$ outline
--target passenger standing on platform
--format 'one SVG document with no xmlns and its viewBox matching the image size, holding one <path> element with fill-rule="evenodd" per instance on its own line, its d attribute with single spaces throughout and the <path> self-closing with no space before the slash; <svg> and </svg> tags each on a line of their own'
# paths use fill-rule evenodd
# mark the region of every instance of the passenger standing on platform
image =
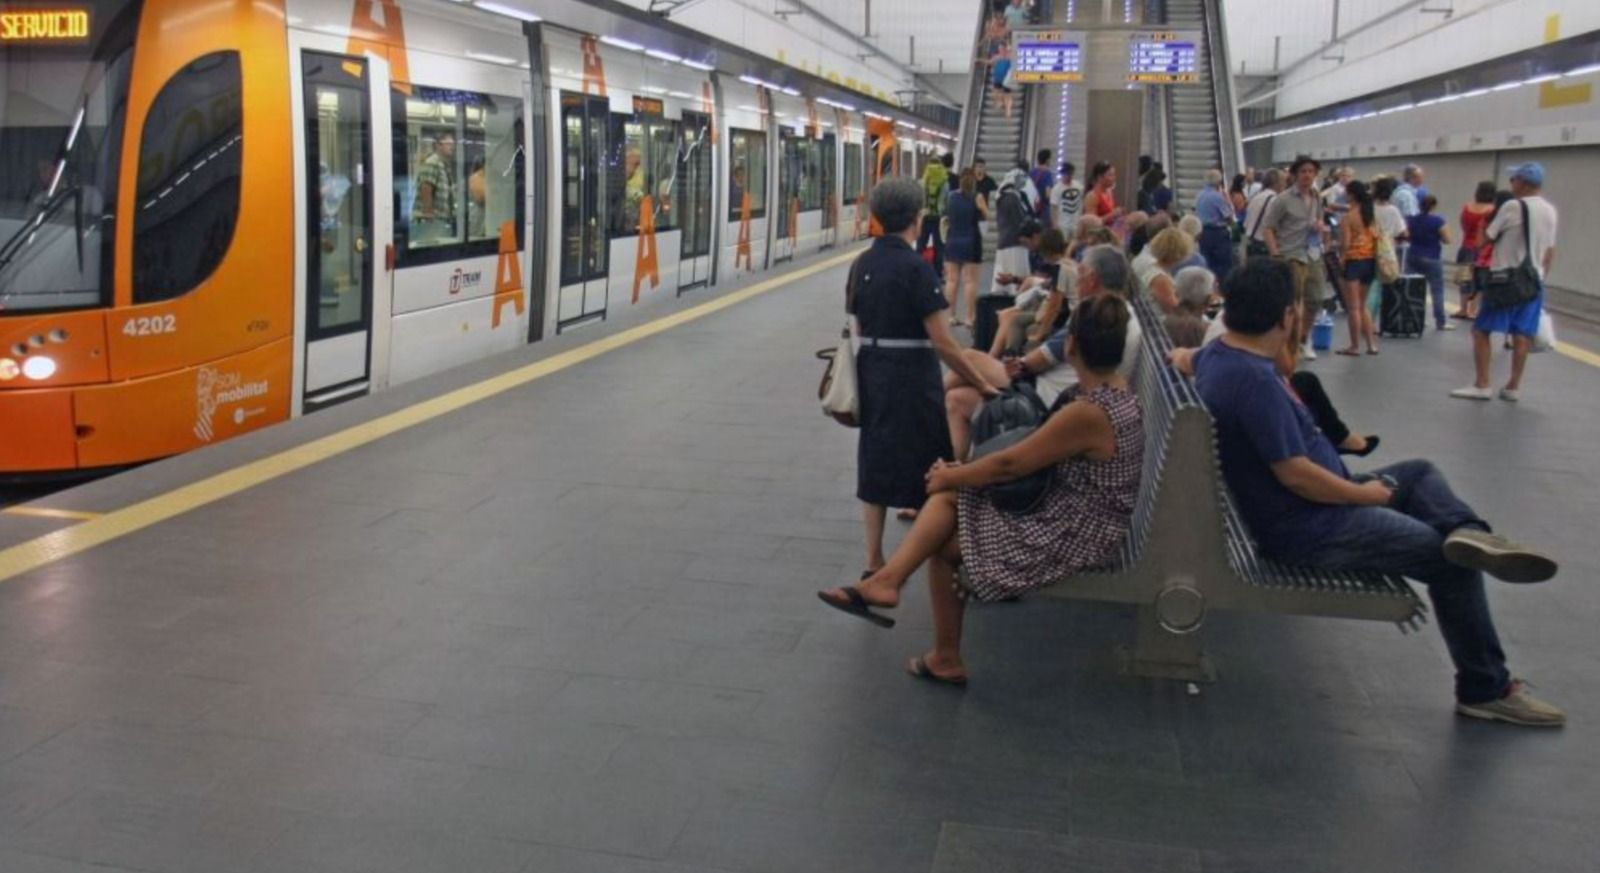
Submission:
<svg viewBox="0 0 1600 873">
<path fill-rule="evenodd" d="M 1031 10 L 1025 0 L 1011 0 L 1010 4 L 1004 10 L 1004 18 L 1008 29 L 1013 30 L 1028 26 L 1030 22 Z"/>
<path fill-rule="evenodd" d="M 939 159 L 930 161 L 926 164 L 922 178 L 927 206 L 922 219 L 922 224 L 917 246 L 919 252 L 931 245 L 934 251 L 934 265 L 936 273 L 942 274 L 945 251 L 945 241 L 939 228 L 947 200 L 949 171 L 954 161 L 953 155 L 946 151 Z"/>
<path fill-rule="evenodd" d="M 1495 396 L 1490 387 L 1491 333 L 1507 333 L 1512 337 L 1513 349 L 1511 377 L 1497 395 L 1503 400 L 1517 402 L 1527 359 L 1538 331 L 1543 310 L 1544 286 L 1554 261 L 1558 224 L 1557 210 L 1541 193 L 1545 175 L 1543 165 L 1530 161 L 1513 169 L 1510 178 L 1514 199 L 1502 205 L 1486 231 L 1486 236 L 1493 244 L 1491 270 L 1513 269 L 1529 257 L 1541 283 L 1536 297 L 1521 304 L 1493 306 L 1488 298 L 1480 301 L 1480 312 L 1473 325 L 1474 358 L 1476 373 L 1475 385 L 1450 392 L 1451 396 L 1464 399 L 1487 400 Z"/>
<path fill-rule="evenodd" d="M 1402 170 L 1401 183 L 1395 187 L 1391 200 L 1403 218 L 1409 220 L 1421 213 L 1421 198 L 1424 192 L 1420 189 L 1424 181 L 1424 172 L 1417 164 L 1408 164 Z"/>
<path fill-rule="evenodd" d="M 1281 262 L 1257 259 L 1234 272 L 1225 283 L 1225 335 L 1195 354 L 1196 387 L 1214 421 L 1222 472 L 1249 529 L 1264 555 L 1296 566 L 1399 574 L 1427 585 L 1435 617 L 1455 667 L 1456 712 L 1463 716 L 1527 726 L 1559 726 L 1566 721 L 1560 709 L 1533 697 L 1511 673 L 1489 610 L 1483 579 L 1485 573 L 1508 582 L 1533 583 L 1553 578 L 1558 569 L 1554 560 L 1490 532 L 1489 524 L 1454 494 L 1443 474 L 1430 461 L 1412 460 L 1353 477 L 1302 402 L 1287 387 L 1276 360 L 1299 315 L 1292 272 Z"/>
<path fill-rule="evenodd" d="M 1357 179 L 1346 186 L 1349 209 L 1340 227 L 1343 268 L 1343 301 L 1347 314 L 1351 339 L 1349 347 L 1338 350 L 1337 355 L 1359 356 L 1363 340 L 1370 351 L 1377 349 L 1375 321 L 1366 304 L 1368 292 L 1376 277 L 1376 251 L 1378 231 L 1374 202 L 1368 186 Z"/>
<path fill-rule="evenodd" d="M 913 250 L 924 200 L 920 183 L 906 177 L 892 177 L 878 184 L 870 193 L 869 206 L 884 232 L 852 265 L 847 293 L 847 311 L 853 316 L 860 347 L 857 363 L 859 391 L 858 498 L 863 504 L 868 572 L 884 565 L 883 536 L 887 507 L 920 507 L 926 499 L 924 474 L 937 461 L 954 459 L 945 415 L 941 360 L 987 398 L 999 391 L 966 361 L 943 316 L 947 306 L 933 269 Z"/>
<path fill-rule="evenodd" d="M 1207 268 L 1215 275 L 1226 275 L 1232 268 L 1233 258 L 1232 231 L 1235 210 L 1231 201 L 1221 190 L 1223 176 L 1220 170 L 1213 169 L 1206 172 L 1204 190 L 1198 195 L 1195 205 L 1194 214 L 1203 224 L 1198 240 L 1200 253 L 1204 256 Z"/>
<path fill-rule="evenodd" d="M 824 589 L 817 596 L 830 606 L 884 627 L 892 627 L 896 620 L 878 611 L 895 609 L 908 578 L 926 561 L 934 626 L 933 650 L 910 660 L 905 669 L 916 678 L 962 687 L 968 679 L 960 648 L 966 598 L 987 602 L 1010 598 L 1059 582 L 1111 558 L 1128 534 L 1143 465 L 1143 434 L 1139 405 L 1118 365 L 1126 355 L 1127 331 L 1133 317 L 1125 300 L 1107 296 L 1083 301 L 1072 314 L 1065 351 L 1078 378 L 1073 394 L 1031 434 L 1012 448 L 966 464 L 937 463 L 927 473 L 928 500 L 890 563 L 855 586 Z M 1031 512 L 1013 513 L 998 508 L 984 492 L 984 486 L 1010 481 L 1047 468 L 1056 471 Z M 958 587 L 956 567 L 966 567 L 966 589 Z"/>
<path fill-rule="evenodd" d="M 1088 214 L 1095 216 L 1107 227 L 1111 227 L 1122 215 L 1122 210 L 1117 206 L 1115 197 L 1116 169 L 1110 162 L 1100 161 L 1093 165 L 1088 183 L 1090 190 L 1088 196 Z"/>
<path fill-rule="evenodd" d="M 980 157 L 974 160 L 973 167 L 976 179 L 976 193 L 981 202 L 984 216 L 986 220 L 993 219 L 997 202 L 995 197 L 999 186 L 996 180 L 988 174 L 985 160 Z"/>
<path fill-rule="evenodd" d="M 1024 224 L 1031 222 L 1031 206 L 1025 192 L 1028 181 L 1026 173 L 1020 169 L 1014 169 L 1007 174 L 1000 188 L 994 211 L 997 227 L 997 248 L 994 271 L 993 293 L 999 293 L 999 286 L 1009 284 L 1001 280 L 1007 276 L 1021 278 L 1032 272 L 1027 250 L 1022 240 Z"/>
<path fill-rule="evenodd" d="M 1403 212 L 1393 201 L 1398 187 L 1394 178 L 1390 176 L 1381 176 L 1374 180 L 1371 187 L 1374 197 L 1377 226 L 1380 236 L 1386 239 L 1395 252 L 1402 273 L 1406 272 L 1405 247 L 1409 239 L 1409 232 Z M 1380 310 L 1382 297 L 1382 276 L 1376 278 L 1369 289 L 1366 306 L 1376 319 Z"/>
<path fill-rule="evenodd" d="M 1271 168 L 1264 176 L 1265 182 L 1249 197 L 1244 219 L 1245 257 L 1264 257 L 1270 254 L 1266 241 L 1264 223 L 1266 211 L 1285 186 L 1286 178 L 1284 172 L 1276 168 Z"/>
<path fill-rule="evenodd" d="M 1050 169 L 1053 153 L 1050 149 L 1040 149 L 1036 155 L 1037 163 L 1028 176 L 1039 196 L 1034 205 L 1035 217 L 1045 229 L 1053 226 L 1054 218 L 1049 195 L 1055 185 L 1055 173 Z"/>
<path fill-rule="evenodd" d="M 982 259 L 982 239 L 979 222 L 986 217 L 984 202 L 976 193 L 976 174 L 971 167 L 961 171 L 957 190 L 947 195 L 946 208 L 950 237 L 946 242 L 945 257 L 945 290 L 952 319 L 959 319 L 963 289 L 966 297 L 966 323 L 975 323 L 979 269 Z"/>
<path fill-rule="evenodd" d="M 1477 315 L 1475 266 L 1480 251 L 1486 243 L 1485 231 L 1495 212 L 1496 187 L 1493 181 L 1485 180 L 1477 184 L 1472 202 L 1463 206 L 1459 217 L 1462 234 L 1462 241 L 1456 257 L 1457 273 L 1456 280 L 1460 295 L 1460 307 L 1451 317 L 1470 319 Z"/>
<path fill-rule="evenodd" d="M 1310 328 L 1328 295 L 1322 255 L 1329 231 L 1324 219 L 1321 198 L 1315 186 L 1321 166 L 1314 158 L 1302 155 L 1296 158 L 1289 171 L 1294 187 L 1274 199 L 1266 211 L 1262 225 L 1270 255 L 1288 261 L 1293 275 L 1297 299 L 1303 310 L 1302 327 Z M 1302 329 L 1303 358 L 1314 360 L 1316 356 L 1311 347 L 1309 331 Z"/>
<path fill-rule="evenodd" d="M 1076 226 L 1083 209 L 1083 186 L 1075 180 L 1075 166 L 1070 162 L 1064 162 L 1061 166 L 1060 173 L 1056 182 L 1049 193 L 1049 202 L 1055 210 L 1055 226 L 1060 229 L 1064 237 L 1071 239 L 1076 231 Z"/>
<path fill-rule="evenodd" d="M 1455 330 L 1455 325 L 1447 320 L 1445 302 L 1445 281 L 1442 258 L 1444 246 L 1454 242 L 1451 230 L 1443 217 L 1436 214 L 1437 198 L 1430 194 L 1426 194 L 1421 198 L 1419 214 L 1407 220 L 1409 242 L 1408 259 L 1408 272 L 1418 273 L 1425 277 L 1433 299 L 1432 307 L 1437 329 L 1442 331 Z"/>
<path fill-rule="evenodd" d="M 1228 196 L 1234 211 L 1236 221 L 1242 223 L 1248 203 L 1248 197 L 1245 192 L 1247 181 L 1245 174 L 1240 173 L 1235 176 L 1230 185 Z"/>
</svg>

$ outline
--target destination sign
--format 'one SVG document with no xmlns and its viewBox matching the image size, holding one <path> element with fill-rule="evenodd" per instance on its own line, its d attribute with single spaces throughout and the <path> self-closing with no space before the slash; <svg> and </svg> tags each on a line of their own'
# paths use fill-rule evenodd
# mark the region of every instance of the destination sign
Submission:
<svg viewBox="0 0 1600 873">
<path fill-rule="evenodd" d="M 1013 71 L 1018 84 L 1083 82 L 1083 63 L 1085 36 L 1083 32 L 1059 30 L 1019 30 L 1013 32 Z"/>
<path fill-rule="evenodd" d="M 1199 84 L 1201 68 L 1200 50 L 1202 39 L 1201 30 L 1188 31 L 1142 31 L 1129 34 L 1129 62 L 1127 80 L 1132 83 L 1153 84 Z"/>
<path fill-rule="evenodd" d="M 87 9 L 10 9 L 0 11 L 0 43 L 48 43 L 81 42 L 87 40 L 90 34 L 90 15 Z"/>
</svg>

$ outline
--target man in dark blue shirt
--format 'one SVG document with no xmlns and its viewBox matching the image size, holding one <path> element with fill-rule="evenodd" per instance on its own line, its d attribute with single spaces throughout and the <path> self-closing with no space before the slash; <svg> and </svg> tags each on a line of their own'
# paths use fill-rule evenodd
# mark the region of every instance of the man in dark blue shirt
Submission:
<svg viewBox="0 0 1600 873">
<path fill-rule="evenodd" d="M 1311 567 L 1372 570 L 1401 574 L 1427 584 L 1440 628 L 1456 668 L 1457 713 L 1467 716 L 1528 726 L 1558 726 L 1566 721 L 1563 711 L 1532 696 L 1510 673 L 1489 610 L 1483 582 L 1484 572 L 1511 583 L 1549 580 L 1556 572 L 1555 561 L 1491 533 L 1487 524 L 1453 492 L 1431 461 L 1408 461 L 1353 478 L 1277 368 L 1277 359 L 1294 333 L 1298 313 L 1289 265 L 1276 259 L 1252 259 L 1225 280 L 1225 335 L 1193 356 L 1197 389 L 1215 421 L 1223 475 L 1262 551 L 1287 563 Z"/>
</svg>

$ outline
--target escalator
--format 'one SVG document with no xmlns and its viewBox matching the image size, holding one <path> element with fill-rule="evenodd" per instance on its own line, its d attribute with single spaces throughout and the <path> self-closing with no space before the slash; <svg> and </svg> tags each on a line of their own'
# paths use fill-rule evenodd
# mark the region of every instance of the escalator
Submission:
<svg viewBox="0 0 1600 873">
<path fill-rule="evenodd" d="M 1232 85 L 1221 3 L 1210 0 L 1164 0 L 1164 25 L 1175 30 L 1199 30 L 1202 34 L 1200 53 L 1201 85 L 1173 85 L 1164 87 L 1165 125 L 1162 147 L 1177 207 L 1189 212 L 1204 185 L 1205 171 L 1215 168 L 1222 170 L 1225 181 L 1243 169 L 1243 152 Z"/>
</svg>

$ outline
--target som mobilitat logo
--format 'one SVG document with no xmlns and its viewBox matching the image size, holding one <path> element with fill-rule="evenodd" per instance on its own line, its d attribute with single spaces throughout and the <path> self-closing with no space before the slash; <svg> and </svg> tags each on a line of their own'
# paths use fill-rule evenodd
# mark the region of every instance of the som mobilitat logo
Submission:
<svg viewBox="0 0 1600 873">
<path fill-rule="evenodd" d="M 222 405 L 241 403 L 249 399 L 266 395 L 269 390 L 269 380 L 248 381 L 238 372 L 224 372 L 212 367 L 201 367 L 197 372 L 196 392 L 197 416 L 193 432 L 200 441 L 209 442 L 215 438 L 215 414 Z M 236 408 L 233 413 L 234 424 L 241 424 L 250 413 L 241 406 Z"/>
</svg>

